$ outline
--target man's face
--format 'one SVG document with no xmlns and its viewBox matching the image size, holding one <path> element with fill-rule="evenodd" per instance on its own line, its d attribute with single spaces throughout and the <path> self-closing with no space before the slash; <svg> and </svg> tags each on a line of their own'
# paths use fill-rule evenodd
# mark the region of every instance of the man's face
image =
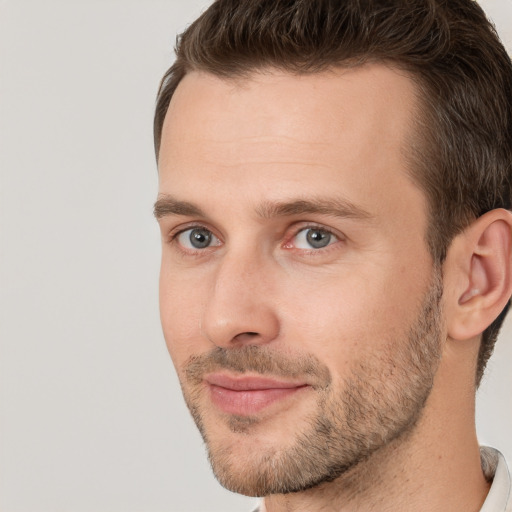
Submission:
<svg viewBox="0 0 512 512">
<path fill-rule="evenodd" d="M 185 77 L 173 97 L 164 126 L 159 163 L 159 200 L 156 206 L 163 238 L 160 290 L 161 317 L 167 345 L 180 378 L 185 399 L 205 439 L 214 471 L 223 485 L 242 494 L 259 495 L 297 491 L 337 477 L 413 428 L 428 397 L 440 355 L 440 280 L 426 248 L 426 200 L 411 180 L 405 156 L 412 130 L 415 95 L 411 80 L 386 66 L 371 65 L 301 77 L 269 71 L 235 83 L 195 72 Z"/>
</svg>

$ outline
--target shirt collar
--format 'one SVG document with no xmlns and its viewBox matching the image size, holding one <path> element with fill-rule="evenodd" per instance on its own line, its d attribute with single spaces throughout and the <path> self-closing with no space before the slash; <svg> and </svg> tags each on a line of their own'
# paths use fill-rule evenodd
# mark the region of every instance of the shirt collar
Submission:
<svg viewBox="0 0 512 512">
<path fill-rule="evenodd" d="M 481 451 L 482 467 L 487 478 L 492 481 L 491 487 L 480 512 L 512 512 L 511 483 L 511 477 L 505 460 L 503 456 L 498 450 L 487 447 L 482 447 Z"/>
</svg>

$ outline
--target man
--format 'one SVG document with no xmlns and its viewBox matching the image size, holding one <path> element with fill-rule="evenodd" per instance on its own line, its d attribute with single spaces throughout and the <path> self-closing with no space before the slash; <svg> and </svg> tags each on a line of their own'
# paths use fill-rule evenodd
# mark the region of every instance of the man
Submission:
<svg viewBox="0 0 512 512">
<path fill-rule="evenodd" d="M 495 449 L 479 449 L 474 422 L 475 393 L 507 309 L 512 290 L 511 260 L 512 64 L 480 7 L 472 0 L 218 0 L 179 39 L 176 61 L 161 82 L 155 118 L 155 140 L 159 173 L 159 196 L 154 208 L 163 237 L 160 300 L 164 334 L 190 410 L 205 440 L 214 472 L 223 486 L 241 494 L 264 497 L 260 511 L 511 511 L 510 480 L 504 459 Z"/>
</svg>

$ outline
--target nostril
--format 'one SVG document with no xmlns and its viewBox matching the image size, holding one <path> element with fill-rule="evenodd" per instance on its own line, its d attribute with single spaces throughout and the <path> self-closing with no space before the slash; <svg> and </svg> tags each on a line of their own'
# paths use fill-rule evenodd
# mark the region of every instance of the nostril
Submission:
<svg viewBox="0 0 512 512">
<path fill-rule="evenodd" d="M 239 334 L 234 337 L 234 341 L 237 341 L 243 343 L 243 342 L 247 342 L 254 339 L 255 338 L 259 337 L 259 333 L 255 332 L 244 332 Z"/>
</svg>

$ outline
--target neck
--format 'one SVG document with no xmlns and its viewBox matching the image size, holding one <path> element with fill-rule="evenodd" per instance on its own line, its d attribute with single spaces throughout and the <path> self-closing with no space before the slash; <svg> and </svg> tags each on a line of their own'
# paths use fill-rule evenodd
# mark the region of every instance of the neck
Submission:
<svg viewBox="0 0 512 512">
<path fill-rule="evenodd" d="M 449 510 L 455 512 L 479 512 L 489 489 L 481 468 L 480 455 L 474 422 L 474 393 L 468 393 L 467 386 L 453 381 L 451 375 L 445 375 L 442 366 L 431 394 L 420 419 L 414 428 L 379 450 L 336 480 L 299 493 L 269 496 L 265 500 L 266 512 L 392 512 L 412 511 L 419 512 L 438 512 Z"/>
</svg>

